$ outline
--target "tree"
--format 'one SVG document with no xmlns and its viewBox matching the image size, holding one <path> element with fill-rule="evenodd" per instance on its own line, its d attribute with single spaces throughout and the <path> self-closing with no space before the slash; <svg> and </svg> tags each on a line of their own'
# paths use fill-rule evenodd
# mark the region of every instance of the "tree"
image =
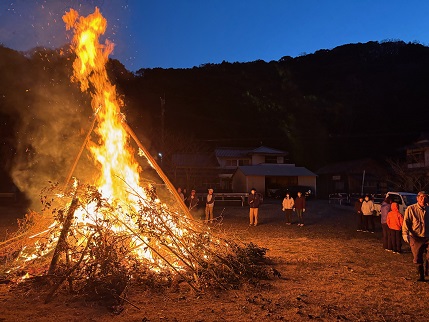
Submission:
<svg viewBox="0 0 429 322">
<path fill-rule="evenodd" d="M 391 185 L 394 190 L 399 191 L 418 191 L 427 190 L 429 187 L 429 174 L 428 169 L 419 168 L 413 169 L 408 167 L 407 162 L 399 160 L 388 159 L 387 161 L 392 169 L 393 173 L 391 177 L 387 178 L 387 182 Z"/>
</svg>

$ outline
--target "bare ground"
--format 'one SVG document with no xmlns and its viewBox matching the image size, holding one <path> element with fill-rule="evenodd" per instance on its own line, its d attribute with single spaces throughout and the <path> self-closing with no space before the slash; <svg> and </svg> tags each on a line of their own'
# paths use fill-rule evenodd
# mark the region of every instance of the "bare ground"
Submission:
<svg viewBox="0 0 429 322">
<path fill-rule="evenodd" d="M 116 315 L 95 302 L 88 302 L 69 294 L 61 293 L 48 304 L 43 304 L 46 294 L 28 286 L 5 284 L 0 285 L 0 321 L 241 321 L 429 321 L 429 313 L 426 307 L 429 283 L 416 282 L 412 260 L 408 245 L 404 247 L 404 254 L 398 255 L 384 251 L 381 242 L 380 224 L 375 234 L 356 232 L 354 215 L 351 207 L 328 204 L 325 200 L 309 201 L 306 216 L 306 226 L 286 226 L 279 200 L 264 204 L 260 210 L 260 226 L 248 227 L 247 207 L 226 206 L 221 226 L 235 239 L 250 242 L 269 249 L 267 255 L 276 269 L 281 273 L 281 277 L 245 286 L 238 290 L 224 291 L 210 291 L 203 294 L 195 294 L 185 287 L 166 291 L 145 291 L 131 285 L 123 311 Z M 0 211 L 0 238 L 4 237 L 5 229 L 14 224 L 16 215 L 10 208 L 2 207 Z M 215 211 L 219 214 L 223 208 L 218 204 Z"/>
</svg>

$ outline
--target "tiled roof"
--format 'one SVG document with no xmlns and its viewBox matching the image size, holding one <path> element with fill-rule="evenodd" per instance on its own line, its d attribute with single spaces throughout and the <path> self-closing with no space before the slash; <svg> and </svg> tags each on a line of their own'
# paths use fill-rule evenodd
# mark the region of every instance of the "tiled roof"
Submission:
<svg viewBox="0 0 429 322">
<path fill-rule="evenodd" d="M 216 150 L 215 148 L 215 153 L 216 157 L 225 158 L 239 158 L 248 157 L 249 152 L 250 152 L 254 149 L 244 148 L 217 148 Z"/>
<path fill-rule="evenodd" d="M 279 150 L 263 146 L 261 146 L 251 151 L 251 154 L 261 154 L 282 155 L 288 155 L 288 153 L 284 151 Z"/>
<path fill-rule="evenodd" d="M 215 149 L 215 153 L 216 157 L 223 158 L 239 158 L 248 157 L 254 154 L 273 155 L 280 155 L 284 156 L 289 154 L 287 152 L 263 146 L 255 148 L 238 148 L 224 147 Z"/>
<path fill-rule="evenodd" d="M 252 175 L 257 176 L 317 176 L 316 174 L 307 169 L 303 167 L 297 167 L 293 165 L 283 164 L 259 164 L 261 165 L 249 166 L 242 166 L 238 167 L 237 171 L 241 171 L 246 176 Z"/>
</svg>

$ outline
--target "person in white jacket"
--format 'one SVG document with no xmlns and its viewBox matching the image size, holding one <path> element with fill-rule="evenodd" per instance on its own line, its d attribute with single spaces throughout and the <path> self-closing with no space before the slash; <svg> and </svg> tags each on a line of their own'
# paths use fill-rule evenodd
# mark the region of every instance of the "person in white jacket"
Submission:
<svg viewBox="0 0 429 322">
<path fill-rule="evenodd" d="M 368 195 L 366 195 L 361 207 L 362 212 L 364 220 L 364 232 L 368 232 L 369 231 L 374 234 L 375 228 L 375 224 L 373 215 L 373 211 L 375 210 L 374 204 L 372 200 L 370 200 Z M 368 227 L 371 226 L 371 228 Z"/>
<path fill-rule="evenodd" d="M 294 200 L 290 195 L 289 193 L 286 193 L 286 195 L 282 203 L 282 209 L 285 213 L 286 217 L 286 223 L 287 225 L 291 225 L 291 218 L 294 205 Z"/>
</svg>

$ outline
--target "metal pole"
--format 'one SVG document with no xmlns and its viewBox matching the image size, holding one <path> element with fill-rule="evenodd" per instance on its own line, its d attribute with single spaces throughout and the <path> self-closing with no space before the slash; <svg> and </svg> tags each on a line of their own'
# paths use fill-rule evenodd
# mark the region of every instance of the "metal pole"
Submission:
<svg viewBox="0 0 429 322">
<path fill-rule="evenodd" d="M 363 195 L 364 188 L 365 176 L 365 170 L 363 170 L 362 182 L 361 191 L 361 195 Z"/>
</svg>

